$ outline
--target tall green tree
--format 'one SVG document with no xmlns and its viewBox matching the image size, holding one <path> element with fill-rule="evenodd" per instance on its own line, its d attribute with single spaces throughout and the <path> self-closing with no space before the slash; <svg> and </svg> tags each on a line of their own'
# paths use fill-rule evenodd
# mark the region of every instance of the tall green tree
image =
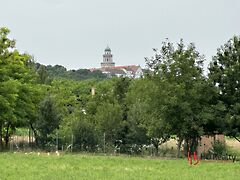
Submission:
<svg viewBox="0 0 240 180">
<path fill-rule="evenodd" d="M 212 82 L 212 84 L 216 86 L 218 91 L 218 96 L 217 98 L 221 106 L 221 110 L 217 116 L 221 115 L 221 119 L 225 119 L 225 130 L 226 134 L 235 138 L 240 142 L 240 36 L 234 36 L 225 44 L 218 49 L 217 54 L 213 58 L 209 68 L 209 78 Z"/>
<path fill-rule="evenodd" d="M 23 111 L 19 111 L 20 109 L 19 105 L 23 105 L 28 99 L 22 97 L 27 96 L 29 91 L 26 89 L 32 89 L 26 84 L 33 84 L 35 80 L 34 79 L 34 74 L 31 68 L 30 69 L 27 65 L 31 58 L 29 55 L 19 53 L 15 48 L 15 40 L 8 39 L 8 34 L 10 33 L 9 29 L 5 28 L 0 28 L 0 102 L 0 147 L 1 150 L 2 146 L 2 141 L 3 135 L 5 140 L 6 146 L 8 145 L 9 137 L 9 133 L 11 128 L 13 129 L 17 126 L 22 126 L 24 117 L 23 113 L 25 106 L 21 107 Z"/>
<path fill-rule="evenodd" d="M 155 101 L 152 102 L 157 109 L 154 116 L 156 121 L 155 125 L 162 124 L 171 129 L 171 134 L 177 135 L 179 142 L 179 148 L 182 141 L 185 140 L 190 147 L 195 149 L 199 138 L 204 134 L 204 126 L 209 120 L 205 117 L 209 117 L 208 102 L 211 101 L 211 96 L 206 79 L 203 74 L 203 65 L 204 57 L 198 52 L 193 44 L 185 46 L 182 40 L 175 46 L 169 42 L 164 42 L 160 50 L 154 49 L 155 55 L 151 58 L 147 58 L 146 61 L 150 71 L 147 77 L 155 82 L 158 88 L 158 92 L 155 96 Z"/>
</svg>

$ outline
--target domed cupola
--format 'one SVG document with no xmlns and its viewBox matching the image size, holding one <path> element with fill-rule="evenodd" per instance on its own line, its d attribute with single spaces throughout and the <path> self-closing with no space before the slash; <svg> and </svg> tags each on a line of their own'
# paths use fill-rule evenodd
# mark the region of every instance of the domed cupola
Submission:
<svg viewBox="0 0 240 180">
<path fill-rule="evenodd" d="M 106 53 L 106 51 L 111 52 L 111 49 L 109 47 L 108 45 L 105 50 Z"/>
</svg>

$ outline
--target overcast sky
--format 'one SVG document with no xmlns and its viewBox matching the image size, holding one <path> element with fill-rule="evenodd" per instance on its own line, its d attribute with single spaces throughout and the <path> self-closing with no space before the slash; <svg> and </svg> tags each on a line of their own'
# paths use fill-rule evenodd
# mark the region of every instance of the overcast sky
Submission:
<svg viewBox="0 0 240 180">
<path fill-rule="evenodd" d="M 17 39 L 17 48 L 23 52 L 27 52 L 35 57 L 38 62 L 53 65 L 58 64 L 63 65 L 69 69 L 74 69 L 95 67 L 99 67 L 102 60 L 102 55 L 107 45 L 111 48 L 116 65 L 125 65 L 136 64 L 145 67 L 145 62 L 144 57 L 151 57 L 153 54 L 152 48 L 159 48 L 166 37 L 172 42 L 178 42 L 181 37 L 187 43 L 194 42 L 199 52 L 205 54 L 208 62 L 215 53 L 217 48 L 224 43 L 234 35 L 240 35 L 240 0 L 0 0 L 0 26 L 8 27 L 11 31 L 11 37 Z"/>
</svg>

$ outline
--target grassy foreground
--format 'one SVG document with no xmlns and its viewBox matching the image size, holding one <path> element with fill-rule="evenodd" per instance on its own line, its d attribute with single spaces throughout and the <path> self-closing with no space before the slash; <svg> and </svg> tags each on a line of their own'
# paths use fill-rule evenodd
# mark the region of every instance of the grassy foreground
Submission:
<svg viewBox="0 0 240 180">
<path fill-rule="evenodd" d="M 9 179 L 54 179 L 115 179 L 123 180 L 128 179 L 152 179 L 209 179 L 239 179 L 240 175 L 240 163 L 207 162 L 202 162 L 196 166 L 189 166 L 186 160 L 174 160 L 154 159 L 144 158 L 128 157 L 118 156 L 119 157 L 108 156 L 72 155 L 59 155 L 61 156 L 42 154 L 39 157 L 36 152 L 31 154 L 17 153 L 16 154 L 10 153 L 0 153 L 0 180 Z"/>
</svg>

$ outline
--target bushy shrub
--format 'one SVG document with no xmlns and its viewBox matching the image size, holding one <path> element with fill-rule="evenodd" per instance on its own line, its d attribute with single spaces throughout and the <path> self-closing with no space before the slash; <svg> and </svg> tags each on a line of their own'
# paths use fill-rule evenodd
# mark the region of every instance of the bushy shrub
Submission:
<svg viewBox="0 0 240 180">
<path fill-rule="evenodd" d="M 74 142 L 73 142 L 75 150 L 88 151 L 94 151 L 97 149 L 98 141 L 98 137 L 95 131 L 93 125 L 88 122 L 87 121 L 82 119 L 82 120 L 75 121 L 73 128 L 73 130 Z"/>
<path fill-rule="evenodd" d="M 227 148 L 225 142 L 222 142 L 218 140 L 217 140 L 213 142 L 212 145 L 212 149 L 211 149 L 216 156 L 219 156 L 226 155 L 227 151 Z"/>
</svg>

